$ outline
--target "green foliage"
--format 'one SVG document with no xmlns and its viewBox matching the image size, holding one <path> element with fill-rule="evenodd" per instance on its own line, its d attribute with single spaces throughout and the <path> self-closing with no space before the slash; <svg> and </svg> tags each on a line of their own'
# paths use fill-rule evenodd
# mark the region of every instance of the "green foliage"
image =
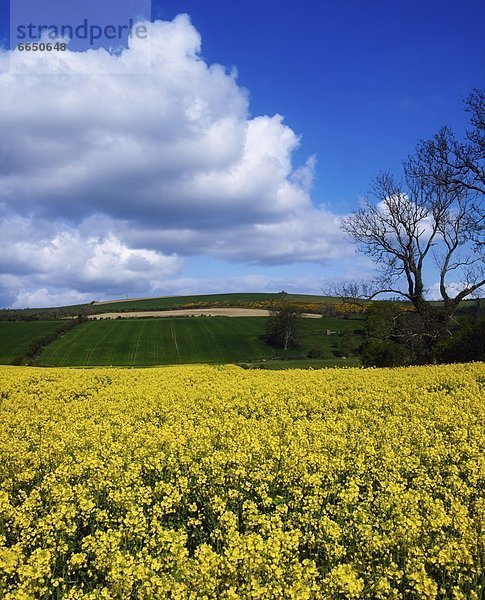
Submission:
<svg viewBox="0 0 485 600">
<path fill-rule="evenodd" d="M 310 350 L 307 355 L 307 358 L 311 359 L 320 358 L 322 354 L 321 349 L 319 346 L 313 346 Z"/>
<path fill-rule="evenodd" d="M 44 308 L 6 309 L 0 309 L 0 322 L 15 322 L 19 321 L 28 322 L 34 322 L 55 321 L 67 318 L 73 318 L 81 314 L 84 315 L 89 314 L 89 308 L 84 305 L 76 305 L 68 307 Z"/>
<path fill-rule="evenodd" d="M 328 302 L 326 302 L 321 305 L 320 311 L 323 316 L 328 317 L 337 317 L 338 315 L 338 311 L 334 303 Z"/>
<path fill-rule="evenodd" d="M 338 339 L 337 344 L 336 355 L 339 357 L 349 357 L 355 355 L 355 348 L 353 336 L 351 331 L 347 329 L 340 333 Z"/>
<path fill-rule="evenodd" d="M 406 364 L 409 360 L 409 356 L 405 348 L 401 345 L 389 340 L 379 340 L 373 339 L 365 344 L 364 351 L 362 355 L 362 364 L 365 366 L 388 367 L 394 367 Z"/>
<path fill-rule="evenodd" d="M 30 344 L 25 354 L 21 356 L 16 357 L 13 364 L 31 364 L 33 359 L 46 347 L 58 338 L 86 320 L 81 314 L 75 319 L 70 319 L 63 322 L 53 331 L 39 338 L 33 340 Z"/>
<path fill-rule="evenodd" d="M 379 301 L 370 304 L 366 309 L 365 314 L 365 336 L 367 340 L 373 338 L 382 340 L 391 337 L 394 326 L 394 320 L 400 311 L 400 306 L 396 303 L 388 301 Z"/>
<path fill-rule="evenodd" d="M 110 311 L 118 312 L 161 310 L 173 310 L 187 308 L 228 307 L 243 307 L 254 308 L 258 306 L 263 308 L 270 303 L 278 300 L 280 294 L 272 293 L 231 293 L 229 294 L 219 294 L 199 295 L 166 297 L 114 302 L 107 304 L 100 304 L 90 305 L 89 309 L 92 314 L 96 314 Z M 330 303 L 336 302 L 337 298 L 322 296 L 295 294 L 288 294 L 288 299 L 293 302 L 314 305 L 316 311 L 320 310 L 322 302 Z"/>
<path fill-rule="evenodd" d="M 485 361 L 485 317 L 478 320 L 474 319 L 470 319 L 460 325 L 452 332 L 452 336 L 440 344 L 438 348 L 438 357 L 440 362 L 448 362 L 453 363 L 458 362 Z"/>
<path fill-rule="evenodd" d="M 363 347 L 362 362 L 364 366 L 388 367 L 399 366 L 412 363 L 418 352 L 416 348 L 412 349 L 408 346 L 415 344 L 420 335 L 415 336 L 417 326 L 416 319 L 418 314 L 403 310 L 402 304 L 390 301 L 380 301 L 373 303 L 367 307 L 365 315 L 365 339 Z"/>
<path fill-rule="evenodd" d="M 365 319 L 365 338 L 362 361 L 365 366 L 392 366 L 441 362 L 464 362 L 476 360 L 485 360 L 485 319 L 480 317 L 480 303 L 470 303 L 466 305 L 454 326 L 445 320 L 445 316 L 439 305 L 430 308 L 426 318 L 414 311 L 403 311 L 398 304 L 390 302 L 375 302 L 367 308 Z M 429 335 L 432 330 L 436 335 Z"/>
<path fill-rule="evenodd" d="M 24 357 L 23 355 L 19 355 L 17 356 L 11 360 L 10 364 L 13 366 L 20 366 L 24 365 Z"/>
<path fill-rule="evenodd" d="M 107 312 L 119 312 L 165 310 L 188 308 L 227 307 L 245 307 L 254 308 L 257 303 L 262 308 L 279 297 L 277 293 L 231 293 L 226 294 L 193 295 L 189 296 L 172 296 L 134 300 L 123 300 L 99 304 L 93 300 L 88 304 L 49 308 L 0 309 L 0 321 L 35 321 L 56 320 L 68 317 L 74 317 L 81 313 L 85 316 L 92 314 L 101 314 Z M 339 300 L 334 297 L 300 294 L 289 294 L 288 297 L 293 301 L 308 305 L 317 313 L 320 309 L 324 301 L 328 306 Z M 334 316 L 334 311 L 330 310 L 328 316 Z"/>
<path fill-rule="evenodd" d="M 436 362 L 437 347 L 447 330 L 447 319 L 442 307 L 438 304 L 429 306 L 424 315 L 400 303 L 388 301 L 380 301 L 372 304 L 366 309 L 365 324 L 364 363 L 376 366 L 386 366 L 412 364 L 425 364 Z M 375 358 L 376 362 L 371 362 Z"/>
<path fill-rule="evenodd" d="M 362 362 L 364 366 L 390 367 L 404 364 L 409 360 L 409 356 L 401 344 L 395 341 L 393 337 L 396 333 L 396 323 L 402 311 L 401 307 L 397 303 L 388 301 L 379 301 L 371 304 L 367 307 L 365 315 L 365 338 L 362 356 Z"/>
</svg>

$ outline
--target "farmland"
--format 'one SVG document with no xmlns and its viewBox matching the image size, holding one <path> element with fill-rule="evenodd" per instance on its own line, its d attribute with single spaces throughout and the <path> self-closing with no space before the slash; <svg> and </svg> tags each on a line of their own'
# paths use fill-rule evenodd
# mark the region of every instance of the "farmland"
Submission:
<svg viewBox="0 0 485 600">
<path fill-rule="evenodd" d="M 485 422 L 483 363 L 456 365 L 363 370 L 359 369 L 307 371 L 250 371 L 231 366 L 179 366 L 148 369 L 44 369 L 17 367 L 0 367 L 0 588 L 4 598 L 175 598 L 346 599 L 387 600 L 391 598 L 480 600 L 484 591 L 483 553 Z"/>
<path fill-rule="evenodd" d="M 252 362 L 272 359 L 282 355 L 282 351 L 276 352 L 261 339 L 265 331 L 266 319 L 259 317 L 232 318 L 228 317 L 182 317 L 178 318 L 90 321 L 75 328 L 48 346 L 37 359 L 37 364 L 52 366 L 93 366 L 100 365 L 143 366 L 159 364 Z M 337 340 L 337 335 L 324 336 L 325 329 L 340 330 L 348 329 L 353 332 L 356 346 L 361 342 L 362 321 L 358 319 L 349 320 L 327 318 L 323 319 L 303 319 L 304 341 L 301 349 L 288 352 L 288 357 L 303 359 L 315 345 L 322 349 L 322 358 L 333 359 L 330 364 L 339 364 L 332 353 Z"/>
<path fill-rule="evenodd" d="M 27 350 L 32 342 L 42 337 L 55 331 L 61 323 L 60 321 L 45 321 L 23 322 L 0 322 L 0 364 L 9 364 L 13 359 L 24 354 Z"/>
<path fill-rule="evenodd" d="M 158 310 L 164 310 L 198 306 L 205 307 L 209 306 L 213 307 L 222 306 L 244 307 L 263 306 L 278 299 L 279 294 L 275 293 L 230 293 L 226 294 L 217 294 L 167 297 L 126 300 L 122 300 L 106 303 L 94 303 L 89 306 L 89 310 L 93 315 L 108 311 L 112 312 Z M 337 298 L 322 296 L 298 294 L 288 294 L 288 301 L 311 305 L 317 308 L 324 302 L 334 303 L 339 302 Z"/>
<path fill-rule="evenodd" d="M 96 315 L 101 315 L 107 312 L 128 312 L 155 311 L 214 307 L 215 308 L 233 307 L 246 308 L 268 308 L 273 301 L 277 300 L 280 294 L 274 293 L 225 293 L 217 294 L 174 296 L 134 299 L 121 299 L 97 302 L 96 300 L 86 304 L 65 306 L 49 308 L 0 309 L 0 321 L 10 318 L 14 320 L 23 320 L 34 319 L 43 320 L 77 316 L 81 313 Z M 319 313 L 323 305 L 333 305 L 337 308 L 341 303 L 341 299 L 331 296 L 299 294 L 288 294 L 288 300 L 299 305 L 303 311 Z M 473 301 L 465 300 L 460 303 L 459 312 L 466 311 L 471 305 Z M 434 305 L 439 306 L 441 302 L 433 302 Z M 346 309 L 351 308 L 347 305 L 340 308 Z"/>
<path fill-rule="evenodd" d="M 187 308 L 230 307 L 267 308 L 269 304 L 280 296 L 276 293 L 224 293 L 218 294 L 176 296 L 166 296 L 150 298 L 132 299 L 121 299 L 98 302 L 94 300 L 85 304 L 45 308 L 7 309 L 0 309 L 0 321 L 10 318 L 16 320 L 40 319 L 44 320 L 76 316 L 81 313 L 92 314 L 101 314 L 107 312 L 129 312 L 166 310 Z M 288 294 L 288 299 L 301 305 L 318 312 L 323 303 L 328 304 L 334 304 L 338 302 L 337 298 L 326 296 L 299 294 Z"/>
</svg>

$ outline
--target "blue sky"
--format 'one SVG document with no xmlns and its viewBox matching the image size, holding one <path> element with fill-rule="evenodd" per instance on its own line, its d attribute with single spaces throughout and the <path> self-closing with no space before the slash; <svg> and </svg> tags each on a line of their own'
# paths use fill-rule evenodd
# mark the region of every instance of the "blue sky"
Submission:
<svg viewBox="0 0 485 600">
<path fill-rule="evenodd" d="M 483 85 L 485 78 L 485 45 L 483 41 L 485 24 L 485 2 L 473 0 L 460 3 L 455 1 L 377 0 L 366 2 L 359 0 L 252 1 L 236 2 L 206 0 L 178 1 L 153 2 L 153 14 L 155 18 L 171 19 L 182 10 L 187 12 L 202 35 L 204 57 L 209 63 L 216 62 L 238 68 L 239 83 L 249 89 L 252 114 L 282 114 L 289 125 L 302 136 L 301 156 L 317 154 L 318 164 L 313 197 L 318 202 L 329 202 L 339 210 L 352 209 L 359 196 L 367 192 L 370 177 L 384 169 L 399 169 L 402 159 L 413 150 L 418 139 L 432 136 L 444 123 L 460 131 L 468 124 L 462 101 L 472 87 Z"/>
<path fill-rule="evenodd" d="M 154 0 L 151 18 L 171 25 L 155 29 L 152 55 L 140 44 L 125 54 L 139 72 L 123 73 L 99 51 L 68 53 L 64 62 L 53 56 L 21 67 L 24 71 L 15 75 L 4 67 L 13 56 L 4 50 L 0 72 L 0 107 L 6 127 L 0 146 L 1 211 L 6 249 L 0 262 L 0 306 L 48 305 L 115 297 L 221 291 L 297 291 L 314 293 L 335 280 L 372 275 L 372 264 L 355 255 L 338 230 L 338 217 L 356 208 L 359 198 L 368 194 L 371 178 L 387 168 L 399 174 L 400 165 L 419 139 L 430 137 L 445 123 L 461 133 L 468 124 L 462 101 L 473 87 L 483 87 L 485 4 L 476 0 L 457 1 L 275 1 Z M 8 14 L 2 4 L 0 39 L 8 37 Z M 142 66 L 151 62 L 151 72 L 142 74 Z M 185 12 L 191 20 L 173 20 Z M 109 62 L 110 73 L 101 77 Z"/>
</svg>

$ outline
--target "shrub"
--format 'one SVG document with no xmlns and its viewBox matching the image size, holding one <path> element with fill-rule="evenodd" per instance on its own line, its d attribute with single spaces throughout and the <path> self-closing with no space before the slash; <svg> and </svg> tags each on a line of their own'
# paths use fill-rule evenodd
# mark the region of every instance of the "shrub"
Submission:
<svg viewBox="0 0 485 600">
<path fill-rule="evenodd" d="M 362 357 L 363 366 L 390 367 L 401 366 L 409 363 L 409 355 L 404 347 L 392 341 L 386 340 L 385 341 L 372 339 L 365 345 Z"/>
<path fill-rule="evenodd" d="M 316 359 L 321 358 L 322 352 L 321 353 L 321 348 L 317 346 L 313 346 L 310 350 L 307 355 L 307 358 L 312 359 Z"/>
<path fill-rule="evenodd" d="M 470 320 L 460 328 L 455 330 L 450 338 L 441 343 L 437 351 L 437 355 L 439 362 L 456 362 L 485 361 L 485 318 L 478 320 Z"/>
</svg>

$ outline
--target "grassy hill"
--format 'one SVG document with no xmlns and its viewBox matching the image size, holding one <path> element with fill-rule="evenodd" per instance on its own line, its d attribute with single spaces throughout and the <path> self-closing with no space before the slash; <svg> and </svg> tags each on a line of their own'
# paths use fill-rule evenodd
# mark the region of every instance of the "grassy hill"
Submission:
<svg viewBox="0 0 485 600">
<path fill-rule="evenodd" d="M 0 309 L 0 322 L 11 320 L 50 320 L 76 316 L 81 313 L 88 314 L 100 314 L 108 312 L 130 312 L 160 310 L 168 310 L 189 308 L 228 307 L 255 308 L 267 308 L 280 295 L 277 293 L 231 293 L 227 294 L 216 294 L 177 296 L 137 299 L 123 299 L 105 302 L 93 302 L 85 304 L 46 308 L 6 309 Z M 298 303 L 305 312 L 319 312 L 323 304 L 340 304 L 341 299 L 333 296 L 298 294 L 288 294 L 288 299 L 293 302 Z M 463 300 L 460 305 L 458 312 L 464 314 L 472 308 L 475 300 Z M 436 306 L 442 302 L 435 302 Z"/>
<path fill-rule="evenodd" d="M 189 308 L 224 307 L 253 307 L 264 308 L 278 297 L 278 293 L 232 293 L 228 294 L 193 295 L 185 296 L 171 296 L 155 298 L 135 299 L 122 299 L 113 301 L 75 305 L 47 308 L 5 309 L 0 309 L 0 321 L 11 320 L 40 320 L 55 319 L 77 315 L 82 312 L 90 314 L 98 314 L 108 312 L 142 311 L 153 310 L 163 310 Z M 316 309 L 323 303 L 335 303 L 339 299 L 325 296 L 297 294 L 289 294 L 288 296 L 291 301 L 310 306 Z"/>
<path fill-rule="evenodd" d="M 361 342 L 362 321 L 358 319 L 347 320 L 330 318 L 303 320 L 304 341 L 301 349 L 287 352 L 273 350 L 261 338 L 265 331 L 266 319 L 261 317 L 232 318 L 228 317 L 178 317 L 178 318 L 89 321 L 68 332 L 48 346 L 36 359 L 36 364 L 50 366 L 93 366 L 104 365 L 137 366 L 190 363 L 232 363 L 268 361 L 279 358 L 303 359 L 314 346 L 321 348 L 323 361 L 311 361 L 313 366 L 343 362 L 335 359 L 333 351 L 339 338 L 335 335 L 325 336 L 325 329 L 338 330 L 351 329 L 357 346 Z"/>
<path fill-rule="evenodd" d="M 264 307 L 279 297 L 277 293 L 232 293 L 230 294 L 217 294 L 152 298 L 133 300 L 122 300 L 115 302 L 89 304 L 89 312 L 94 313 L 112 312 L 162 310 L 203 307 Z M 288 300 L 317 307 L 324 302 L 338 302 L 337 298 L 323 296 L 288 294 Z"/>
<path fill-rule="evenodd" d="M 0 364 L 10 364 L 13 359 L 22 355 L 27 351 L 31 343 L 40 338 L 55 331 L 61 323 L 61 321 L 51 320 L 50 321 L 16 322 L 0 322 Z"/>
</svg>

